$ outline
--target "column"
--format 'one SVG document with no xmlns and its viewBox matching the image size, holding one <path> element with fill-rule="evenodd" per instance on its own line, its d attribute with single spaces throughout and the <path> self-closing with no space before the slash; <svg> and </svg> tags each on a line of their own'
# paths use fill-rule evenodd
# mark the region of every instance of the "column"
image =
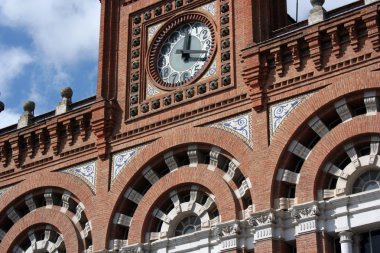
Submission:
<svg viewBox="0 0 380 253">
<path fill-rule="evenodd" d="M 343 231 L 339 233 L 341 248 L 341 252 L 344 253 L 353 253 L 352 240 L 353 233 L 350 231 Z"/>
</svg>

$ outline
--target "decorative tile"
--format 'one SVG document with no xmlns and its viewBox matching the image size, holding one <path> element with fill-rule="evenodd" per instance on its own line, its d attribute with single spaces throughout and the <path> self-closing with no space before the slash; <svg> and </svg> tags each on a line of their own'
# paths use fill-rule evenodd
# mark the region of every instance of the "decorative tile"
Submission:
<svg viewBox="0 0 380 253">
<path fill-rule="evenodd" d="M 250 113 L 247 113 L 231 118 L 209 125 L 205 126 L 208 127 L 217 128 L 229 132 L 233 134 L 244 141 L 248 146 L 252 148 L 252 129 L 251 125 L 252 121 L 251 115 Z"/>
<path fill-rule="evenodd" d="M 80 179 L 88 185 L 95 194 L 96 190 L 96 182 L 95 184 L 96 178 L 96 161 L 92 161 L 90 162 L 78 165 L 74 167 L 67 168 L 63 170 L 60 171 L 60 172 L 73 175 L 74 176 Z"/>
<path fill-rule="evenodd" d="M 152 97 L 156 95 L 161 93 L 161 90 L 155 87 L 149 83 L 147 83 L 146 96 L 147 98 Z"/>
<path fill-rule="evenodd" d="M 214 61 L 209 68 L 206 73 L 202 78 L 202 79 L 205 78 L 212 76 L 214 76 L 216 74 L 217 68 L 217 63 L 215 59 Z"/>
<path fill-rule="evenodd" d="M 153 39 L 154 36 L 159 29 L 162 25 L 163 24 L 159 24 L 155 25 L 148 27 L 148 39 L 149 41 Z"/>
<path fill-rule="evenodd" d="M 0 198 L 8 191 L 12 188 L 14 187 L 12 186 L 6 186 L 8 187 L 1 188 L 0 191 Z"/>
<path fill-rule="evenodd" d="M 299 96 L 290 100 L 276 104 L 270 106 L 270 119 L 271 135 L 275 135 L 274 134 L 279 127 L 280 127 L 282 123 L 292 112 L 297 107 L 308 98 L 312 95 L 310 94 L 306 94 L 308 95 Z"/>
<path fill-rule="evenodd" d="M 201 8 L 204 10 L 208 11 L 211 15 L 215 16 L 216 14 L 216 2 L 213 2 L 202 6 Z"/>
<path fill-rule="evenodd" d="M 112 156 L 112 164 L 111 181 L 113 182 L 120 173 L 131 161 L 146 145 L 142 145 L 134 148 L 122 151 L 117 153 Z"/>
</svg>

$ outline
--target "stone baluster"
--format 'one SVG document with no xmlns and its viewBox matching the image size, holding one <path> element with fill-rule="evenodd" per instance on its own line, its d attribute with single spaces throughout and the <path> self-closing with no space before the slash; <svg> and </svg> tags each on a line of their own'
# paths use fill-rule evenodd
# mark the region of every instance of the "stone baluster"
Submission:
<svg viewBox="0 0 380 253">
<path fill-rule="evenodd" d="M 312 0 L 310 1 L 313 7 L 310 12 L 309 14 L 308 21 L 309 25 L 312 25 L 320 22 L 326 19 L 326 12 L 324 8 L 323 7 L 325 0 Z"/>
</svg>

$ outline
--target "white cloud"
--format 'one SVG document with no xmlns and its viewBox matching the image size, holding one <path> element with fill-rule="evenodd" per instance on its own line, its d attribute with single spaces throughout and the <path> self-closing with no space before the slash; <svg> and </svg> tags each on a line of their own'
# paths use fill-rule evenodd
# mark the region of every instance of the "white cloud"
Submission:
<svg viewBox="0 0 380 253">
<path fill-rule="evenodd" d="M 20 114 L 19 114 L 14 111 L 10 109 L 6 109 L 0 113 L 0 129 L 10 125 L 16 124 L 17 123 L 19 118 L 20 118 Z"/>
<path fill-rule="evenodd" d="M 32 62 L 32 57 L 26 51 L 21 48 L 14 47 L 12 48 L 0 48 L 0 91 L 2 95 L 6 95 L 11 87 L 11 83 L 13 79 L 17 77 L 23 70 L 26 65 Z"/>
<path fill-rule="evenodd" d="M 55 0 L 51 1 L 43 0 L 35 0 L 31 1 L 19 0 L 1 0 L 0 5 L 0 25 L 22 29 L 31 37 L 35 50 L 40 57 L 39 61 L 43 61 L 47 64 L 53 64 L 58 66 L 76 63 L 81 60 L 96 59 L 98 48 L 99 21 L 98 20 L 100 4 L 98 3 L 94 4 L 94 0 Z"/>
</svg>

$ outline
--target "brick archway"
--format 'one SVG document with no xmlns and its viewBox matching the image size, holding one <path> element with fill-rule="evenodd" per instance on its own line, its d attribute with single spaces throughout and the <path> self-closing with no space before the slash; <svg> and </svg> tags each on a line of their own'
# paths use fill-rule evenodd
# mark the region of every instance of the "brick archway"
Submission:
<svg viewBox="0 0 380 253">
<path fill-rule="evenodd" d="M 216 198 L 216 204 L 220 213 L 221 219 L 223 221 L 238 219 L 238 211 L 236 205 L 236 200 L 234 197 L 234 192 L 230 189 L 225 181 L 213 172 L 209 171 L 205 165 L 200 165 L 196 168 L 182 168 L 167 175 L 160 179 L 144 196 L 136 210 L 135 215 L 133 218 L 128 239 L 130 244 L 138 243 L 143 241 L 146 227 L 154 205 L 161 197 L 182 184 L 196 184 L 207 188 Z M 231 204 L 235 202 L 235 206 Z"/>
<path fill-rule="evenodd" d="M 296 192 L 296 197 L 300 203 L 312 201 L 317 199 L 317 191 L 324 177 L 322 177 L 323 169 L 323 165 L 326 159 L 334 149 L 349 139 L 363 134 L 364 133 L 368 134 L 373 133 L 380 133 L 380 115 L 368 117 L 366 116 L 357 117 L 350 121 L 340 125 L 335 128 L 315 146 L 310 156 L 305 162 L 302 169 L 298 186 Z"/>
<path fill-rule="evenodd" d="M 240 168 L 243 174 L 251 179 L 252 185 L 256 185 L 252 178 L 253 172 L 249 168 L 253 161 L 251 154 L 252 150 L 240 139 L 236 137 L 232 134 L 218 129 L 208 128 L 194 128 L 190 129 L 186 129 L 186 135 L 167 135 L 144 148 L 118 176 L 118 177 L 114 182 L 109 193 L 109 197 L 107 200 L 108 206 L 113 206 L 108 211 L 108 219 L 102 219 L 100 222 L 102 226 L 110 228 L 108 229 L 107 242 L 110 238 L 111 232 L 111 226 L 113 219 L 113 215 L 116 211 L 117 205 L 123 198 L 123 193 L 126 189 L 126 185 L 125 182 L 130 182 L 132 178 L 141 172 L 151 161 L 146 159 L 147 157 L 152 158 L 159 156 L 176 146 L 200 143 L 218 147 L 229 153 L 240 162 Z M 248 190 L 252 197 L 253 195 L 253 186 Z M 210 181 L 205 182 L 205 187 L 207 188 Z M 254 203 L 255 199 L 251 199 Z"/>
<path fill-rule="evenodd" d="M 94 208 L 91 208 L 93 204 L 92 200 L 93 198 L 93 194 L 85 183 L 83 183 L 77 178 L 73 176 L 62 173 L 50 172 L 43 172 L 39 173 L 36 173 L 29 177 L 25 180 L 19 183 L 12 188 L 12 190 L 7 192 L 2 196 L 0 204 L 0 213 L 4 212 L 5 209 L 14 201 L 16 197 L 22 196 L 28 193 L 33 192 L 33 190 L 40 188 L 45 188 L 49 187 L 65 189 L 69 191 L 75 195 L 78 199 L 78 201 L 82 202 L 86 208 L 86 216 L 87 214 L 90 220 L 95 215 L 90 211 Z"/>
<path fill-rule="evenodd" d="M 48 224 L 52 226 L 58 230 L 63 235 L 66 249 L 67 252 L 81 252 L 83 249 L 83 245 L 79 245 L 79 241 L 80 235 L 76 231 L 72 222 L 70 218 L 56 210 L 49 209 L 43 208 L 39 208 L 33 212 L 29 213 L 20 219 L 8 232 L 4 238 L 0 245 L 0 252 L 6 252 L 11 253 L 13 244 L 19 239 L 22 234 L 22 232 L 35 225 L 42 224 Z"/>
<path fill-rule="evenodd" d="M 270 199 L 270 206 L 273 206 L 274 199 L 278 193 L 279 187 L 275 182 L 278 171 L 282 161 L 281 157 L 287 151 L 287 147 L 302 129 L 300 126 L 307 124 L 308 121 L 326 106 L 346 95 L 364 91 L 370 89 L 378 89 L 379 85 L 378 80 L 380 80 L 380 73 L 374 72 L 356 72 L 358 73 L 353 73 L 351 77 L 342 80 L 332 85 L 330 85 L 328 89 L 324 89 L 316 93 L 309 99 L 302 104 L 302 106 L 297 107 L 293 113 L 285 120 L 282 127 L 278 131 L 274 137 L 269 148 L 269 155 L 270 159 L 267 160 L 266 168 L 274 168 L 271 180 L 268 178 L 263 180 L 272 181 L 272 188 L 270 193 L 263 193 L 265 194 L 269 194 L 262 199 Z"/>
</svg>

